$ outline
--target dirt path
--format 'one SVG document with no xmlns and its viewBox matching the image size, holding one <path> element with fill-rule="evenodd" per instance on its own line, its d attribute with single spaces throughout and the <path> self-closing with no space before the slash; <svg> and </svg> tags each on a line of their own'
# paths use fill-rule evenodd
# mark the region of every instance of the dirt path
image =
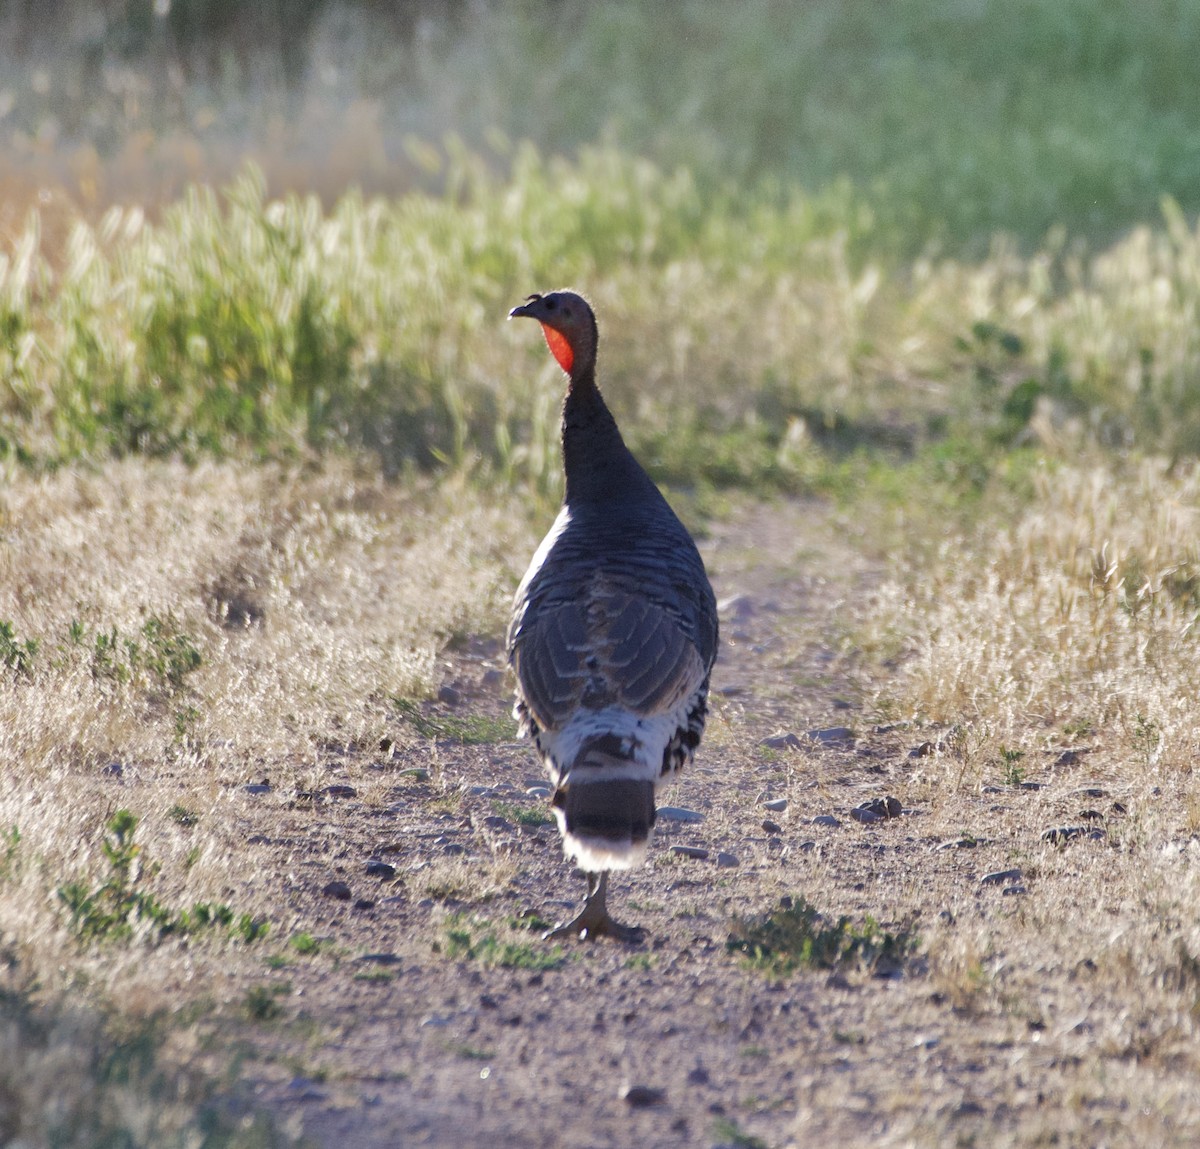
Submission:
<svg viewBox="0 0 1200 1149">
<path fill-rule="evenodd" d="M 1051 982 L 1055 943 L 1038 956 L 1045 993 L 1018 981 L 1007 1005 L 971 979 L 988 979 L 987 924 L 1029 913 L 1025 875 L 981 885 L 980 878 L 1037 849 L 1044 828 L 1075 816 L 1082 772 L 1063 769 L 1044 787 L 937 797 L 913 749 L 929 734 L 877 727 L 864 713 L 862 673 L 839 639 L 865 590 L 881 576 L 828 514 L 801 503 L 750 510 L 715 530 L 703 547 L 722 605 L 723 645 L 714 680 L 714 717 L 694 770 L 665 797 L 703 820 L 662 820 L 649 865 L 613 884 L 616 914 L 646 927 L 645 944 L 550 947 L 522 925 L 563 918 L 584 884 L 563 862 L 553 826 L 537 824 L 545 800 L 525 792 L 542 781 L 532 750 L 522 742 L 462 742 L 503 722 L 510 702 L 498 647 L 477 642 L 447 661 L 443 700 L 415 720 L 431 738 L 400 729 L 392 752 L 331 758 L 328 790 L 312 800 L 269 794 L 241 799 L 250 867 L 279 876 L 279 900 L 317 947 L 262 983 L 278 988 L 279 1017 L 262 1021 L 251 1068 L 257 1100 L 318 1146 L 550 1147 L 863 1145 L 1024 1144 L 1041 1136 L 1081 1145 L 1134 1097 L 1158 1087 L 1118 1050 L 1094 1060 L 1095 1031 L 1059 1022 L 1080 1004 L 1080 984 Z M 808 968 L 772 981 L 726 948 L 733 919 L 778 909 L 786 898 L 805 899 L 834 921 L 840 914 L 920 942 L 905 960 L 875 970 Z M 862 825 L 848 815 L 853 806 L 884 795 L 899 799 L 904 815 Z M 1135 1113 L 1109 1144 L 1132 1144 L 1165 1126 Z M 1098 1088 L 1096 1064 L 1127 1074 L 1118 1090 Z M 799 735 L 796 747 L 758 745 L 781 730 Z M 671 852 L 673 845 L 709 851 L 703 860 Z M 808 737 L 843 726 L 851 736 Z M 936 848 L 959 836 L 964 848 Z"/>
</svg>

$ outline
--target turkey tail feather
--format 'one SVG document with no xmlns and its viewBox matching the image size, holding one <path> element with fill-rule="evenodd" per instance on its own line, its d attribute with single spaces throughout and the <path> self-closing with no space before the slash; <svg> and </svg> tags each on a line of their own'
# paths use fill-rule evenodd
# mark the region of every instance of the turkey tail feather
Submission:
<svg viewBox="0 0 1200 1149">
<path fill-rule="evenodd" d="M 654 782 L 627 777 L 589 780 L 584 769 L 569 774 L 555 797 L 555 809 L 564 838 L 564 852 L 588 872 L 629 868 L 640 864 L 644 860 L 655 821 Z"/>
</svg>

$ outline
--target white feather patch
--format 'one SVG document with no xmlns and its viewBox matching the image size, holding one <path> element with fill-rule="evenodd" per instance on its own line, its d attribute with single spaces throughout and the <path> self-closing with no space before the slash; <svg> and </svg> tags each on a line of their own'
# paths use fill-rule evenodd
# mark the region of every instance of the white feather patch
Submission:
<svg viewBox="0 0 1200 1149">
<path fill-rule="evenodd" d="M 596 766 L 580 765 L 576 767 L 580 775 L 594 781 L 625 779 L 652 781 L 657 787 L 670 779 L 662 776 L 663 757 L 669 743 L 679 730 L 687 726 L 690 697 L 671 711 L 657 715 L 640 717 L 619 706 L 612 706 L 597 710 L 580 709 L 562 730 L 541 730 L 538 743 L 546 759 L 554 783 L 559 785 L 570 767 L 578 761 L 585 746 L 593 739 L 614 736 L 622 739 L 622 747 L 628 754 L 628 761 L 608 763 Z"/>
</svg>

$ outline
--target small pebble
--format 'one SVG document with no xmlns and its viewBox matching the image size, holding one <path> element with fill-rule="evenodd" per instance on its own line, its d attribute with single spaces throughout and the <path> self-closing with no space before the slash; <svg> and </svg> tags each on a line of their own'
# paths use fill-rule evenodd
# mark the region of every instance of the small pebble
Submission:
<svg viewBox="0 0 1200 1149">
<path fill-rule="evenodd" d="M 1059 766 L 1069 766 L 1078 764 L 1085 751 L 1069 748 L 1062 751 L 1055 760 L 1054 765 Z"/>
<path fill-rule="evenodd" d="M 442 846 L 442 853 L 446 856 L 459 856 L 466 853 L 466 847 L 458 843 L 450 842 Z"/>
<path fill-rule="evenodd" d="M 1023 895 L 1027 893 L 1026 886 L 1018 884 L 1006 887 L 1002 891 L 1002 896 L 1012 896 Z"/>
<path fill-rule="evenodd" d="M 769 834 L 779 834 L 782 828 L 779 824 L 769 819 L 764 819 L 761 824 L 762 829 Z"/>
<path fill-rule="evenodd" d="M 737 621 L 744 621 L 753 616 L 755 610 L 752 599 L 746 594 L 738 593 L 721 600 L 717 604 L 718 614 L 727 615 Z"/>
<path fill-rule="evenodd" d="M 437 696 L 439 702 L 452 707 L 457 706 L 462 702 L 462 693 L 457 689 L 447 684 L 440 687 Z"/>
<path fill-rule="evenodd" d="M 805 840 L 798 844 L 797 849 L 803 852 L 808 852 L 814 850 L 816 847 L 816 842 L 812 840 Z"/>
<path fill-rule="evenodd" d="M 832 815 L 825 814 L 816 816 L 811 819 L 811 824 L 834 828 L 838 827 L 842 824 L 840 820 Z"/>
<path fill-rule="evenodd" d="M 704 815 L 699 812 L 684 808 L 671 806 L 666 806 L 657 808 L 657 817 L 664 820 L 685 823 L 698 823 L 704 821 Z"/>
<path fill-rule="evenodd" d="M 529 786 L 525 791 L 526 795 L 536 798 L 549 798 L 553 792 L 549 787 L 541 785 Z"/>
<path fill-rule="evenodd" d="M 390 880 L 394 878 L 396 873 L 396 868 L 392 865 L 379 859 L 370 859 L 366 865 L 366 875 L 369 877 L 374 877 L 381 880 Z"/>
<path fill-rule="evenodd" d="M 319 1088 L 315 1080 L 305 1077 L 296 1077 L 289 1083 L 288 1088 L 291 1101 L 316 1101 L 325 1100 L 328 1096 L 327 1092 Z"/>
<path fill-rule="evenodd" d="M 855 740 L 854 732 L 848 727 L 831 727 L 807 731 L 807 735 L 809 739 L 828 746 L 841 746 L 852 744 Z"/>
<path fill-rule="evenodd" d="M 671 845 L 669 852 L 693 859 L 702 860 L 707 859 L 709 855 L 709 851 L 703 848 L 679 845 Z"/>
<path fill-rule="evenodd" d="M 360 955 L 357 960 L 363 963 L 381 965 L 387 966 L 400 964 L 402 960 L 399 955 L 389 952 L 373 952 Z"/>
<path fill-rule="evenodd" d="M 495 831 L 502 831 L 512 829 L 512 823 L 507 819 L 499 815 L 491 815 L 483 819 L 483 823 L 486 828 Z"/>
<path fill-rule="evenodd" d="M 759 745 L 765 748 L 777 750 L 788 749 L 799 749 L 802 745 L 800 738 L 794 733 L 781 731 L 761 740 Z"/>
<path fill-rule="evenodd" d="M 862 803 L 850 812 L 851 817 L 861 822 L 868 823 L 885 819 L 899 817 L 902 812 L 902 804 L 894 796 L 886 796 L 872 799 Z"/>
<path fill-rule="evenodd" d="M 489 668 L 483 675 L 481 679 L 481 686 L 488 691 L 496 691 L 502 688 L 505 684 L 506 675 L 503 670 L 496 668 Z"/>
<path fill-rule="evenodd" d="M 340 900 L 349 900 L 352 896 L 351 887 L 346 883 L 342 881 L 332 881 L 323 888 L 322 892 L 325 896 L 334 898 Z"/>
<path fill-rule="evenodd" d="M 642 1085 L 631 1085 L 625 1084 L 620 1088 L 618 1096 L 632 1108 L 646 1108 L 661 1104 L 665 1099 L 665 1090 Z"/>
<path fill-rule="evenodd" d="M 245 793 L 253 795 L 260 795 L 268 793 L 272 790 L 269 783 L 264 782 L 262 783 L 252 783 L 243 785 L 241 788 Z"/>
<path fill-rule="evenodd" d="M 979 844 L 977 839 L 967 836 L 949 840 L 941 843 L 934 847 L 935 851 L 942 851 L 952 849 L 973 849 Z"/>
<path fill-rule="evenodd" d="M 494 792 L 494 788 L 486 786 L 479 785 L 470 787 L 468 792 L 474 796 L 491 796 Z"/>
<path fill-rule="evenodd" d="M 775 851 L 781 850 L 783 847 L 783 842 L 781 838 L 774 836 L 768 838 L 767 843 L 766 842 L 768 850 Z"/>
<path fill-rule="evenodd" d="M 908 751 L 908 758 L 920 758 L 932 755 L 935 751 L 935 744 L 931 741 L 925 741 Z"/>
<path fill-rule="evenodd" d="M 351 798 L 358 796 L 355 788 L 351 786 L 343 784 L 336 784 L 325 787 L 322 793 L 327 797 L 336 799 Z"/>
<path fill-rule="evenodd" d="M 980 884 L 1002 884 L 1006 882 L 1018 882 L 1022 876 L 1021 870 L 1016 868 L 992 872 L 984 875 L 980 880 Z"/>
<path fill-rule="evenodd" d="M 1084 797 L 1096 799 L 1104 798 L 1108 796 L 1107 792 L 1104 788 L 1094 785 L 1085 785 L 1072 790 L 1068 792 L 1068 796 L 1075 797 Z"/>
<path fill-rule="evenodd" d="M 788 799 L 784 798 L 780 798 L 767 801 L 763 803 L 764 808 L 772 812 L 782 812 L 786 810 L 788 806 Z"/>
<path fill-rule="evenodd" d="M 123 764 L 115 760 L 102 768 L 101 773 L 108 776 L 119 778 L 123 776 L 124 770 Z"/>
<path fill-rule="evenodd" d="M 730 868 L 739 866 L 739 860 L 735 855 L 725 852 L 719 852 L 716 857 L 716 863 L 719 868 Z"/>
<path fill-rule="evenodd" d="M 1085 832 L 1085 828 L 1081 826 L 1066 826 L 1052 828 L 1042 833 L 1041 840 L 1059 844 L 1081 835 Z"/>
</svg>

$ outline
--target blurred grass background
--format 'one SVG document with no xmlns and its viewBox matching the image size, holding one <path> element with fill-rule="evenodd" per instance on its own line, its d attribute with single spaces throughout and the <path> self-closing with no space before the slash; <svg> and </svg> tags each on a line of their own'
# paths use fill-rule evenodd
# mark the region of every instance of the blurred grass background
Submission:
<svg viewBox="0 0 1200 1149">
<path fill-rule="evenodd" d="M 109 0 L 90 4 L 7 0 L 0 10 L 0 133 L 15 170 L 53 154 L 83 200 L 158 198 L 176 191 L 182 178 L 233 172 L 247 154 L 264 164 L 272 192 L 317 190 L 328 202 L 352 182 L 370 191 L 398 191 L 426 177 L 405 141 L 438 141 L 451 131 L 482 152 L 498 132 L 556 155 L 604 141 L 670 169 L 686 165 L 704 191 L 771 181 L 816 195 L 852 186 L 892 242 L 911 255 L 935 240 L 950 251 L 982 254 L 997 229 L 1036 245 L 1053 226 L 1103 242 L 1154 213 L 1163 194 L 1193 212 L 1200 204 L 1200 100 L 1192 66 L 1200 48 L 1200 5 L 1191 0 L 1116 0 L 1099 8 L 1082 0 L 982 3 L 977 0 L 901 0 L 887 5 L 751 0 L 737 7 L 691 0 L 669 5 L 542 0 L 515 3 L 354 0 Z"/>
<path fill-rule="evenodd" d="M 510 339 L 499 318 L 526 291 L 569 282 L 595 296 L 606 331 L 604 369 L 614 403 L 658 479 L 675 485 L 837 491 L 878 467 L 949 482 L 955 498 L 983 487 L 1000 463 L 1028 449 L 1074 454 L 1088 445 L 1192 455 L 1200 445 L 1200 402 L 1194 399 L 1197 240 L 1189 222 L 1200 198 L 1200 97 L 1191 81 L 1200 3 L 957 3 L 669 5 L 538 0 L 518 4 L 183 0 L 37 5 L 9 0 L 0 19 L 0 152 L 6 159 L 0 278 L 0 457 L 13 467 L 127 453 L 283 453 L 345 445 L 375 451 L 388 473 L 451 466 L 556 489 L 554 374 L 537 347 Z"/>
</svg>

